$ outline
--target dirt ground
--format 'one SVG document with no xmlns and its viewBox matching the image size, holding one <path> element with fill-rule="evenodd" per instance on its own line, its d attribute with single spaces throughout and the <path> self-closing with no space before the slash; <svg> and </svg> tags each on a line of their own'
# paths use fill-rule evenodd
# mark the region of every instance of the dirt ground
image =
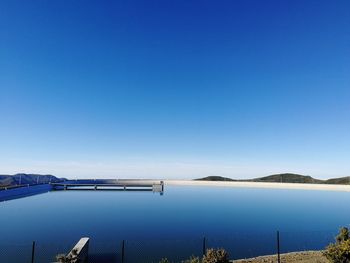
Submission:
<svg viewBox="0 0 350 263">
<path fill-rule="evenodd" d="M 295 252 L 291 253 L 281 254 L 281 263 L 294 263 L 298 262 L 307 263 L 329 263 L 329 261 L 322 255 L 322 251 L 306 251 L 302 252 Z M 277 261 L 277 255 L 272 255 L 268 256 L 263 256 L 254 258 L 237 260 L 232 261 L 232 262 L 237 263 L 276 263 Z"/>
</svg>

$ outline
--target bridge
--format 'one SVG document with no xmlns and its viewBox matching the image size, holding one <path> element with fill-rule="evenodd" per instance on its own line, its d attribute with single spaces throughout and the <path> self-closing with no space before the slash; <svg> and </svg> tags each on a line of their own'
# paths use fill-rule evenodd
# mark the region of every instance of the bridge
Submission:
<svg viewBox="0 0 350 263">
<path fill-rule="evenodd" d="M 114 191 L 149 191 L 158 192 L 162 194 L 164 191 L 164 181 L 145 180 L 141 180 L 133 179 L 135 180 L 113 179 L 79 179 L 77 180 L 70 180 L 58 183 L 51 183 L 52 189 L 55 190 L 102 190 L 109 191 L 107 190 Z"/>
</svg>

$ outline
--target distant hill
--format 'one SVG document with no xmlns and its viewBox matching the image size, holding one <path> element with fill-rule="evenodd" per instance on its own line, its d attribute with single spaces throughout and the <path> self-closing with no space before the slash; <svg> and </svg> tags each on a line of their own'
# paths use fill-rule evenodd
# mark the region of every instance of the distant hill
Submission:
<svg viewBox="0 0 350 263">
<path fill-rule="evenodd" d="M 219 176 L 209 176 L 207 177 L 196 179 L 194 180 L 209 181 L 238 181 L 230 178 Z"/>
<path fill-rule="evenodd" d="M 259 178 L 248 180 L 246 181 L 263 182 L 276 182 L 295 183 L 312 183 L 316 184 L 323 183 L 323 181 L 321 180 L 315 179 L 310 176 L 308 176 L 297 174 L 289 173 L 286 173 L 282 174 L 277 174 Z"/>
<path fill-rule="evenodd" d="M 32 174 L 18 173 L 20 174 L 10 175 L 0 175 L 0 187 L 6 187 L 20 185 L 24 185 L 29 184 L 31 185 L 39 183 L 39 184 L 53 182 L 60 182 L 66 180 L 65 178 L 58 178 L 52 175 L 48 175 Z"/>
<path fill-rule="evenodd" d="M 198 179 L 194 179 L 196 180 L 209 181 L 230 181 L 251 182 L 273 182 L 294 183 L 298 183 L 321 184 L 350 184 L 350 177 L 335 178 L 331 179 L 325 180 L 316 179 L 310 176 L 303 175 L 290 173 L 284 173 L 282 174 L 277 174 L 253 179 L 241 180 L 237 180 L 229 178 L 218 176 L 210 176 Z"/>
<path fill-rule="evenodd" d="M 350 177 L 342 177 L 340 178 L 335 178 L 326 180 L 322 183 L 331 184 L 350 184 Z"/>
</svg>

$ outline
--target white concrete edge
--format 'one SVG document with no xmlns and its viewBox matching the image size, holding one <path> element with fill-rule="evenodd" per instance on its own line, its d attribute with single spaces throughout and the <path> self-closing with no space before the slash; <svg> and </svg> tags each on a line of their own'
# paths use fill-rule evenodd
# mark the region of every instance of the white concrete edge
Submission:
<svg viewBox="0 0 350 263">
<path fill-rule="evenodd" d="M 289 183 L 279 183 L 257 182 L 242 182 L 220 181 L 209 181 L 187 180 L 169 180 L 165 179 L 164 181 L 165 185 L 174 186 L 206 186 L 225 187 L 248 188 L 256 188 L 279 189 L 283 189 L 306 190 L 312 190 L 333 191 L 337 191 L 350 192 L 350 185 L 339 185 L 323 184 Z"/>
<path fill-rule="evenodd" d="M 88 252 L 89 238 L 85 237 L 82 237 L 78 242 L 72 249 L 68 254 L 67 256 L 74 255 L 73 251 L 77 252 L 75 254 L 79 256 L 81 256 L 81 253 L 84 253 L 83 258 L 87 257 Z"/>
</svg>

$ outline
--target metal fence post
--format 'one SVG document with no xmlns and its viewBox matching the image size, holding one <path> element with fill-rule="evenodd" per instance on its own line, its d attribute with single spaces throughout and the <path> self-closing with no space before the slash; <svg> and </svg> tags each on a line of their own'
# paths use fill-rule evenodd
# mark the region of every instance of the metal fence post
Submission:
<svg viewBox="0 0 350 263">
<path fill-rule="evenodd" d="M 278 230 L 277 232 L 277 251 L 278 263 L 282 262 L 280 260 L 280 235 Z"/>
<path fill-rule="evenodd" d="M 34 263 L 35 247 L 35 241 L 33 241 L 32 244 L 32 252 L 31 263 Z"/>
<path fill-rule="evenodd" d="M 121 262 L 124 263 L 125 249 L 125 240 L 123 240 L 122 243 L 122 251 L 121 255 L 122 259 Z"/>
<path fill-rule="evenodd" d="M 202 250 L 203 253 L 203 257 L 206 253 L 206 237 L 203 237 L 203 247 L 202 245 L 203 252 Z"/>
</svg>

